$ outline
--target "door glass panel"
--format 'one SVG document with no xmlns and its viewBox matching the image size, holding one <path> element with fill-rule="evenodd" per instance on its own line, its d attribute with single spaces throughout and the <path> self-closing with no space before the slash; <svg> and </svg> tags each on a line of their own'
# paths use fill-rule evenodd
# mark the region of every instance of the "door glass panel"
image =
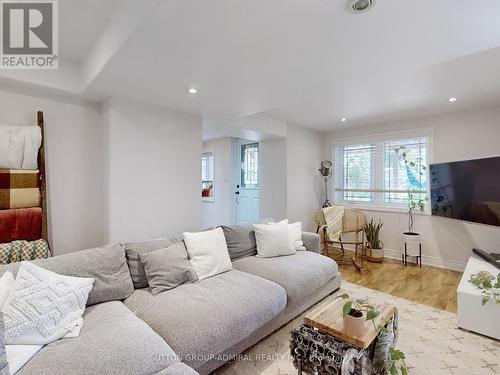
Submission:
<svg viewBox="0 0 500 375">
<path fill-rule="evenodd" d="M 258 189 L 258 167 L 259 145 L 258 143 L 252 143 L 250 144 L 246 144 L 241 146 L 241 188 L 246 189 Z"/>
</svg>

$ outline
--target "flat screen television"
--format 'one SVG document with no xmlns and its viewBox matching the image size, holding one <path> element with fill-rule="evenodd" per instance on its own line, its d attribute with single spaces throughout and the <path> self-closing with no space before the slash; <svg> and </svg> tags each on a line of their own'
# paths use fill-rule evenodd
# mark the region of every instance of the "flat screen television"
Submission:
<svg viewBox="0 0 500 375">
<path fill-rule="evenodd" d="M 429 165 L 432 215 L 445 217 L 486 224 L 500 226 L 500 157 L 489 158 Z"/>
</svg>

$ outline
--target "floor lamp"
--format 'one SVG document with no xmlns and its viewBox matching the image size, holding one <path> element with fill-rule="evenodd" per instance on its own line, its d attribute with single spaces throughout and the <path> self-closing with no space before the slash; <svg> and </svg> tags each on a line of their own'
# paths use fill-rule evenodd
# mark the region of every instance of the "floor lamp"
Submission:
<svg viewBox="0 0 500 375">
<path fill-rule="evenodd" d="M 321 162 L 321 167 L 319 170 L 321 176 L 324 180 L 325 186 L 325 200 L 323 204 L 322 208 L 329 207 L 331 207 L 331 205 L 328 198 L 328 181 L 332 176 L 333 170 L 331 161 L 326 160 Z"/>
</svg>

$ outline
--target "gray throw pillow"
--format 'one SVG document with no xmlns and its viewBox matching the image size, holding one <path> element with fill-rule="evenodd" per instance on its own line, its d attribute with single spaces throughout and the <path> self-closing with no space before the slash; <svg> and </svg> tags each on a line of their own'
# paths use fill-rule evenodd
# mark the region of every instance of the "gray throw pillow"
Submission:
<svg viewBox="0 0 500 375">
<path fill-rule="evenodd" d="M 194 282 L 198 281 L 198 277 L 187 257 L 186 249 L 184 243 L 180 242 L 172 245 L 167 248 L 161 249 L 151 252 L 140 254 L 140 258 L 143 264 L 147 278 L 152 294 L 155 295 L 161 292 L 172 289 L 182 284 Z"/>
<path fill-rule="evenodd" d="M 244 257 L 256 255 L 257 251 L 255 235 L 252 225 L 248 224 L 240 224 L 242 225 L 221 226 L 224 233 L 229 254 L 231 261 L 236 260 Z"/>
<path fill-rule="evenodd" d="M 95 280 L 93 288 L 90 292 L 87 302 L 87 306 L 108 301 L 119 300 L 123 300 L 132 294 L 134 290 L 123 247 L 118 244 L 110 244 L 104 246 L 65 254 L 44 259 L 35 260 L 33 263 L 45 269 L 59 274 L 68 276 L 92 278 Z M 21 264 L 21 262 L 4 265 L 0 265 L 0 276 L 7 271 L 11 271 L 15 276 Z"/>
<path fill-rule="evenodd" d="M 10 373 L 7 361 L 5 345 L 4 336 L 4 328 L 3 315 L 0 311 L 0 374 L 8 374 Z"/>
<path fill-rule="evenodd" d="M 139 255 L 155 251 L 159 249 L 167 248 L 169 246 L 173 244 L 173 242 L 166 238 L 160 238 L 151 240 L 131 242 L 124 244 L 127 263 L 130 270 L 130 273 L 133 283 L 135 289 L 145 288 L 148 287 L 148 282 L 144 268 Z"/>
</svg>

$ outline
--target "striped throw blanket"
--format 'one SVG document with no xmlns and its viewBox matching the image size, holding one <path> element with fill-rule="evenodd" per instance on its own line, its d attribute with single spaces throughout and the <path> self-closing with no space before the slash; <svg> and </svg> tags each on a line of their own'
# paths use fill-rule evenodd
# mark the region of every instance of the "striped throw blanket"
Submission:
<svg viewBox="0 0 500 375">
<path fill-rule="evenodd" d="M 318 211 L 315 215 L 315 220 L 318 226 L 318 231 L 322 237 L 326 234 L 328 240 L 335 241 L 339 240 L 339 238 L 343 231 L 343 225 L 344 213 L 345 211 L 344 206 L 331 206 L 333 207 L 324 208 Z"/>
<path fill-rule="evenodd" d="M 22 240 L 9 243 L 0 244 L 0 264 L 6 264 L 23 261 L 29 261 L 31 260 L 48 258 L 50 256 L 50 252 L 48 244 L 44 239 L 33 241 L 26 241 Z"/>
<path fill-rule="evenodd" d="M 40 191 L 38 187 L 38 170 L 22 170 L 0 169 L 0 209 L 12 209 L 19 208 L 40 207 Z"/>
</svg>

